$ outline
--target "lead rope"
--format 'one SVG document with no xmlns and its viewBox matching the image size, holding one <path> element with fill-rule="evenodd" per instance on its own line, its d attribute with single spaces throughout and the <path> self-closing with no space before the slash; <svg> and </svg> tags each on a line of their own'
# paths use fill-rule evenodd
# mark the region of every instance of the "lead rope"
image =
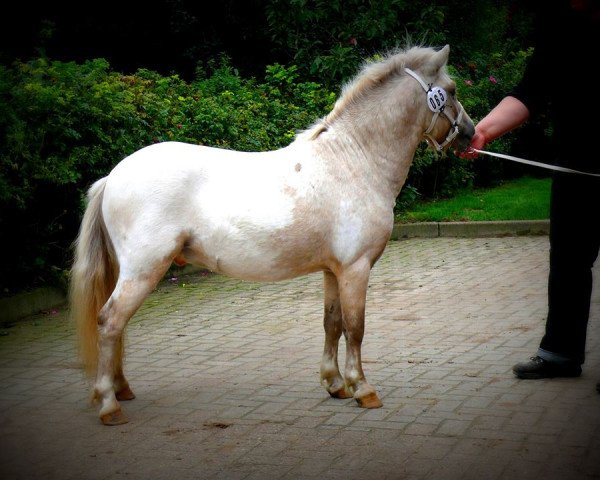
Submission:
<svg viewBox="0 0 600 480">
<path fill-rule="evenodd" d="M 473 148 L 472 151 L 478 152 L 477 153 L 500 158 L 516 162 L 534 166 L 561 172 L 579 174 L 591 176 L 596 177 L 600 177 L 600 173 L 593 173 L 581 171 L 549 164 L 538 162 L 517 157 L 508 155 L 476 149 Z"/>
</svg>

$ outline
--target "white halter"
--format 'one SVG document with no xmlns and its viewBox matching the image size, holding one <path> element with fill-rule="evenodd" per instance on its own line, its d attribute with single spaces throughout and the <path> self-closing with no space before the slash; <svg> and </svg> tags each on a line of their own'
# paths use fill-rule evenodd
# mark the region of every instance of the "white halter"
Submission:
<svg viewBox="0 0 600 480">
<path fill-rule="evenodd" d="M 464 110 L 460 102 L 456 101 L 460 108 L 456 120 L 448 113 L 445 110 L 447 95 L 444 89 L 440 87 L 433 87 L 432 84 L 427 84 L 422 80 L 420 76 L 406 67 L 404 71 L 418 81 L 427 94 L 427 102 L 430 109 L 434 114 L 428 128 L 424 133 L 425 140 L 439 152 L 446 146 L 452 142 L 459 133 L 459 129 L 458 125 L 462 119 Z M 440 144 L 430 135 L 441 112 L 450 122 L 452 126 L 448 133 L 444 142 Z"/>
</svg>

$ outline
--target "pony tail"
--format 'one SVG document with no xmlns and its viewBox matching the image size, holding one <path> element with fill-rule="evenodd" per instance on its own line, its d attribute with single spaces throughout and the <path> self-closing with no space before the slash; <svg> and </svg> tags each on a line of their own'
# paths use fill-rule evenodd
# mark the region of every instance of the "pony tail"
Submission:
<svg viewBox="0 0 600 480">
<path fill-rule="evenodd" d="M 76 326 L 81 361 L 87 374 L 91 376 L 95 376 L 98 360 L 98 314 L 114 290 L 118 276 L 118 264 L 115 258 L 113 247 L 104 225 L 101 207 L 106 181 L 106 177 L 94 183 L 88 192 L 88 204 L 83 217 L 78 236 L 74 243 L 75 255 L 73 266 L 71 270 L 70 289 L 69 293 L 72 319 Z"/>
</svg>

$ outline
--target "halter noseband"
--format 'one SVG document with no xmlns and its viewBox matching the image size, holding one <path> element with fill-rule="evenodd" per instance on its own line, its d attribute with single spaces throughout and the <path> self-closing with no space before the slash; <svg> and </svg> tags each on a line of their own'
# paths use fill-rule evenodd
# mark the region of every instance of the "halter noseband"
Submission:
<svg viewBox="0 0 600 480">
<path fill-rule="evenodd" d="M 420 76 L 410 69 L 404 68 L 405 72 L 418 81 L 427 94 L 427 102 L 430 109 L 434 113 L 430 125 L 424 133 L 425 138 L 437 151 L 441 151 L 444 147 L 451 143 L 459 133 L 459 129 L 458 125 L 462 119 L 464 110 L 460 102 L 456 102 L 460 107 L 456 120 L 448 113 L 445 110 L 447 95 L 444 89 L 440 87 L 433 87 L 432 84 L 427 84 L 422 80 Z M 452 125 L 443 143 L 439 144 L 431 134 L 436 122 L 441 112 L 449 121 Z"/>
</svg>

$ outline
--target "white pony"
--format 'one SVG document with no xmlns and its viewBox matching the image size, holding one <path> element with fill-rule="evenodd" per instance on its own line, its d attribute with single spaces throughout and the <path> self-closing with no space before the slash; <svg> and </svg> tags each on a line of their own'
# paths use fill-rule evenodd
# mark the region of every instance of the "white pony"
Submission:
<svg viewBox="0 0 600 480">
<path fill-rule="evenodd" d="M 325 345 L 320 369 L 321 383 L 333 398 L 354 398 L 361 407 L 374 408 L 382 405 L 374 388 L 367 382 L 361 363 L 367 285 L 371 268 L 383 252 L 393 229 L 395 200 L 405 180 L 418 145 L 424 139 L 437 148 L 466 148 L 475 128 L 454 95 L 455 85 L 446 72 L 449 46 L 438 50 L 416 46 L 366 66 L 345 88 L 332 111 L 285 148 L 268 152 L 241 152 L 173 142 L 159 143 L 139 150 L 121 161 L 108 176 L 99 180 L 89 189 L 88 204 L 77 240 L 70 294 L 72 313 L 77 324 L 84 366 L 95 379 L 93 397 L 101 403 L 99 415 L 103 424 L 114 425 L 127 422 L 118 401 L 135 398 L 123 373 L 123 333 L 127 323 L 174 261 L 178 264 L 189 262 L 232 277 L 256 281 L 276 281 L 319 271 L 324 271 Z M 343 377 L 338 366 L 338 342 L 343 332 L 346 340 L 346 363 Z"/>
</svg>

